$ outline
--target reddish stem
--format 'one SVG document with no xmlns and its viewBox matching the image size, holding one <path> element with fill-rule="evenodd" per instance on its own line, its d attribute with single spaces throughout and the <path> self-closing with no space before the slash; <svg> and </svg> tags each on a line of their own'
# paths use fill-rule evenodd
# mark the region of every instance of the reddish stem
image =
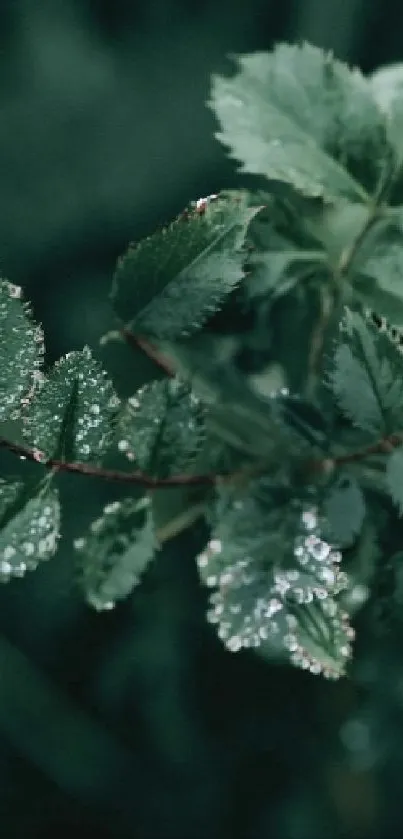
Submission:
<svg viewBox="0 0 403 839">
<path fill-rule="evenodd" d="M 27 448 L 23 445 L 9 441 L 0 437 L 0 447 L 5 449 L 25 459 L 43 464 L 47 468 L 55 471 L 75 473 L 95 477 L 140 485 L 151 488 L 164 487 L 171 487 L 187 485 L 212 485 L 218 477 L 214 475 L 179 475 L 163 479 L 152 478 L 140 472 L 129 472 L 107 469 L 89 464 L 67 462 L 54 459 L 44 460 L 40 451 Z"/>
<path fill-rule="evenodd" d="M 148 341 L 148 339 L 133 333 L 124 326 L 121 330 L 122 335 L 130 346 L 141 349 L 151 360 L 155 362 L 160 369 L 169 376 L 172 377 L 175 375 L 175 371 L 164 357 L 153 344 Z"/>
<path fill-rule="evenodd" d="M 178 475 L 162 479 L 153 478 L 139 471 L 135 472 L 107 469 L 90 464 L 70 462 L 53 459 L 45 460 L 41 452 L 36 449 L 30 449 L 21 444 L 12 442 L 0 436 L 0 446 L 24 459 L 43 464 L 47 468 L 56 471 L 73 473 L 126 483 L 135 484 L 150 488 L 172 487 L 179 486 L 212 485 L 218 481 L 227 482 L 235 479 L 236 473 L 225 475 L 210 474 L 202 475 Z M 403 443 L 403 435 L 395 434 L 374 443 L 364 449 L 334 458 L 309 461 L 306 465 L 308 471 L 318 472 L 331 471 L 336 467 L 347 463 L 360 461 L 373 454 L 388 453 Z"/>
<path fill-rule="evenodd" d="M 403 444 L 403 434 L 393 434 L 376 442 L 363 449 L 333 458 L 334 459 L 310 461 L 309 468 L 315 471 L 323 471 L 324 465 L 329 469 L 341 465 L 352 462 L 356 462 L 362 460 L 371 455 L 376 454 L 389 453 L 399 446 Z"/>
</svg>

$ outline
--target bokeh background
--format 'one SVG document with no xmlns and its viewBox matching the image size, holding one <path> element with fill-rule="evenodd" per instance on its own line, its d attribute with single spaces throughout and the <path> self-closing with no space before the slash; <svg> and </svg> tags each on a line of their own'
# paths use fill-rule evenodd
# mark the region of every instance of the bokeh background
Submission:
<svg viewBox="0 0 403 839">
<path fill-rule="evenodd" d="M 363 615 L 354 680 L 330 684 L 283 665 L 265 662 L 252 653 L 227 654 L 205 621 L 206 593 L 199 585 L 193 559 L 206 537 L 201 526 L 167 544 L 135 595 L 111 614 L 95 615 L 84 605 L 73 582 L 71 542 L 118 490 L 78 476 L 62 480 L 65 536 L 57 558 L 36 573 L 0 589 L 0 836 L 5 839 L 48 839 L 71 835 L 115 839 L 366 839 L 401 836 L 403 780 L 403 633 L 398 619 L 381 622 L 375 631 Z M 192 199 L 239 183 L 239 175 L 213 137 L 214 119 L 205 106 L 211 73 L 227 71 L 229 53 L 271 48 L 275 41 L 307 39 L 369 72 L 380 64 L 403 61 L 403 7 L 388 0 L 69 0 L 0 0 L 0 272 L 22 286 L 46 332 L 48 361 L 87 343 L 95 347 L 112 322 L 107 297 L 115 262 L 129 242 L 147 234 L 176 215 Z M 132 393 L 136 376 L 134 360 L 122 351 L 111 363 L 120 391 Z M 0 468 L 2 476 L 32 469 L 2 454 Z"/>
</svg>

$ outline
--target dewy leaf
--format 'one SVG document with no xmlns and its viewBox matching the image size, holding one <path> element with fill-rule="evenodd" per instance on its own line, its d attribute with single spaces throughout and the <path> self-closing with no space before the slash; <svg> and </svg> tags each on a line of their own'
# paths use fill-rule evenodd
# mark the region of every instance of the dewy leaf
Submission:
<svg viewBox="0 0 403 839">
<path fill-rule="evenodd" d="M 216 136 L 230 149 L 231 156 L 240 161 L 242 171 L 289 183 L 304 194 L 332 199 L 342 196 L 354 201 L 364 201 L 375 189 L 383 169 L 385 159 L 390 157 L 383 116 L 376 103 L 369 83 L 358 70 L 353 70 L 316 47 L 306 44 L 298 47 L 280 43 L 272 53 L 257 53 L 237 58 L 238 72 L 232 79 L 214 76 L 210 105 L 220 122 L 221 130 Z"/>
<path fill-rule="evenodd" d="M 387 461 L 386 470 L 386 482 L 390 492 L 392 499 L 398 508 L 401 516 L 403 513 L 403 448 L 399 447 L 390 454 Z"/>
<path fill-rule="evenodd" d="M 334 598 L 347 583 L 345 575 L 341 574 L 338 567 L 341 557 L 320 535 L 320 523 L 316 508 L 300 505 L 266 509 L 256 495 L 230 501 L 218 510 L 216 524 L 207 548 L 196 558 L 202 581 L 215 590 L 210 598 L 209 622 L 218 625 L 218 635 L 230 651 L 265 645 L 282 646 L 295 665 L 335 678 L 342 675 L 351 652 L 352 631 L 348 625 L 347 615 L 341 613 Z"/>
<path fill-rule="evenodd" d="M 403 413 L 403 359 L 397 348 L 386 334 L 378 331 L 373 324 L 367 323 L 358 313 L 347 310 L 346 317 L 346 324 L 341 333 L 343 342 L 337 346 L 334 358 L 334 368 L 328 377 L 339 406 L 356 426 L 377 435 L 392 433 L 400 429 Z"/>
<path fill-rule="evenodd" d="M 57 362 L 38 388 L 24 416 L 23 434 L 28 443 L 44 454 L 44 459 L 54 457 L 71 461 L 97 461 L 104 455 L 112 440 L 112 427 L 119 401 L 114 392 L 112 385 L 98 361 L 93 358 L 90 350 L 87 346 L 83 351 L 71 352 Z"/>
<path fill-rule="evenodd" d="M 350 546 L 361 530 L 366 510 L 364 498 L 361 489 L 353 475 L 345 474 L 340 476 L 332 483 L 325 496 L 323 507 L 323 513 L 329 526 L 329 537 L 335 543 L 344 548 Z"/>
<path fill-rule="evenodd" d="M 10 418 L 17 418 L 19 411 L 25 400 L 29 399 L 36 382 L 41 377 L 40 368 L 43 357 L 43 335 L 41 329 L 33 323 L 28 305 L 22 302 L 20 288 L 0 278 L 0 422 Z"/>
<path fill-rule="evenodd" d="M 295 666 L 308 670 L 314 674 L 323 674 L 326 678 L 337 679 L 346 674 L 346 668 L 352 653 L 351 643 L 355 633 L 349 622 L 349 614 L 343 610 L 334 598 L 328 598 L 321 601 L 315 601 L 304 607 L 297 607 L 290 616 L 294 621 L 294 629 L 291 625 L 290 630 L 286 643 L 291 654 L 290 659 Z"/>
<path fill-rule="evenodd" d="M 380 109 L 386 116 L 388 133 L 399 163 L 403 162 L 403 64 L 396 64 L 388 66 L 382 67 L 373 73 L 369 79 L 372 90 L 377 103 Z"/>
<path fill-rule="evenodd" d="M 126 498 L 109 504 L 104 507 L 102 517 L 92 523 L 88 535 L 75 540 L 74 546 L 78 554 L 78 572 L 80 584 L 84 591 L 87 602 L 98 611 L 112 609 L 117 601 L 128 596 L 153 558 L 158 545 L 154 530 L 149 498 L 143 498 L 139 501 L 132 498 Z"/>
<path fill-rule="evenodd" d="M 112 299 L 116 313 L 136 334 L 167 339 L 187 335 L 201 327 L 210 315 L 219 308 L 228 294 L 244 278 L 243 263 L 245 256 L 242 249 L 248 222 L 258 211 L 258 207 L 250 208 L 246 195 L 239 193 L 229 193 L 212 200 L 201 213 L 196 208 L 181 215 L 173 224 L 132 247 L 117 265 L 112 291 Z"/>
<path fill-rule="evenodd" d="M 23 577 L 26 571 L 35 569 L 39 563 L 52 557 L 56 553 L 60 524 L 60 508 L 57 490 L 47 485 L 41 488 L 35 497 L 28 496 L 23 484 L 0 481 L 0 580 L 7 581 L 13 577 Z"/>
<path fill-rule="evenodd" d="M 176 378 L 155 381 L 145 385 L 128 402 L 122 413 L 117 429 L 119 450 L 135 461 L 139 468 L 148 475 L 158 478 L 164 478 L 187 470 L 193 463 L 204 441 L 204 414 L 200 401 L 193 393 L 188 384 Z"/>
</svg>

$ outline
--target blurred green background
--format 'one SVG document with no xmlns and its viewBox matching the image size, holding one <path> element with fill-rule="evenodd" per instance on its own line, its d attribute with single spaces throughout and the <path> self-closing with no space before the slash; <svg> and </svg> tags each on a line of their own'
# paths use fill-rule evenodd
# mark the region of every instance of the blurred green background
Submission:
<svg viewBox="0 0 403 839">
<path fill-rule="evenodd" d="M 226 653 L 205 620 L 206 592 L 200 587 L 192 558 L 206 538 L 202 526 L 166 545 L 134 596 L 111 614 L 92 614 L 74 588 L 71 542 L 119 489 L 79 477 L 63 477 L 64 537 L 58 556 L 46 567 L 0 589 L 0 836 L 5 839 L 47 839 L 69 835 L 145 839 L 368 839 L 400 836 L 403 780 L 403 631 L 398 618 L 372 624 L 363 612 L 353 680 L 330 684 L 284 665 L 269 664 L 251 653 Z M 211 72 L 226 72 L 230 53 L 270 48 L 276 40 L 308 39 L 368 71 L 383 63 L 403 61 L 403 7 L 384 0 L 131 0 L 0 0 L 0 271 L 13 282 L 21 284 L 45 330 L 49 361 L 86 343 L 94 346 L 112 323 L 107 297 L 116 259 L 130 241 L 146 235 L 178 213 L 192 199 L 239 183 L 239 176 L 213 137 L 214 119 L 205 106 Z M 135 360 L 118 352 L 112 372 L 122 393 L 131 394 L 136 382 Z M 2 476 L 33 469 L 3 454 L 0 461 Z"/>
</svg>

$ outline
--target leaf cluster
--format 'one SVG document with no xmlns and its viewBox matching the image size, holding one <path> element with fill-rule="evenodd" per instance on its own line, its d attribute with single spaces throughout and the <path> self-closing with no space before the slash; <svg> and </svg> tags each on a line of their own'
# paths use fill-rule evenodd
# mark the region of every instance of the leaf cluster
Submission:
<svg viewBox="0 0 403 839">
<path fill-rule="evenodd" d="M 108 609 L 131 594 L 163 543 L 204 516 L 211 534 L 197 561 L 201 581 L 210 590 L 207 617 L 229 651 L 253 647 L 268 657 L 283 657 L 302 669 L 334 679 L 346 673 L 351 658 L 358 591 L 377 592 L 380 546 L 403 512 L 403 360 L 399 328 L 403 323 L 402 76 L 382 69 L 368 78 L 312 45 L 279 45 L 271 52 L 238 57 L 232 77 L 214 76 L 209 104 L 219 124 L 217 135 L 244 173 L 255 178 L 256 187 L 223 192 L 194 202 L 171 224 L 130 247 L 118 263 L 110 292 L 116 328 L 108 337 L 126 341 L 154 361 L 156 376 L 146 378 L 128 399 L 119 396 L 98 358 L 88 347 L 69 353 L 50 368 L 45 364 L 43 336 L 17 286 L 0 281 L 0 421 L 19 420 L 22 438 L 13 441 L 1 438 L 1 446 L 38 462 L 38 481 L 0 481 L 0 576 L 5 580 L 22 575 L 56 552 L 61 518 L 57 484 L 58 472 L 69 471 L 131 483 L 135 491 L 107 504 L 100 515 L 74 543 L 77 581 L 88 603 L 99 610 Z M 168 515 L 174 486 L 179 490 L 175 515 Z M 389 551 L 395 565 L 402 546 L 390 544 Z M 107 469 L 108 458 L 123 464 L 120 470 Z"/>
</svg>

